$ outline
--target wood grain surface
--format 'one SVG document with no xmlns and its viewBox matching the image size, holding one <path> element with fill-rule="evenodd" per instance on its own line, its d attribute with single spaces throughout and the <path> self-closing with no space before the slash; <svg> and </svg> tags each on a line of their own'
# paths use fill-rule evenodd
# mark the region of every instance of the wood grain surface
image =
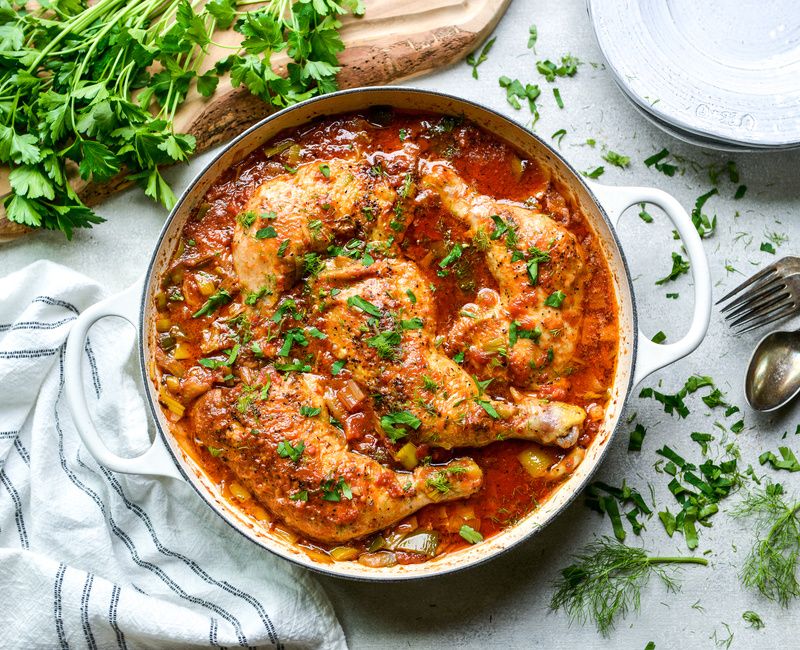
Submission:
<svg viewBox="0 0 800 650">
<path fill-rule="evenodd" d="M 491 32 L 511 0 L 365 0 L 366 14 L 363 18 L 345 17 L 341 33 L 346 48 L 339 56 L 342 68 L 338 76 L 339 88 L 345 88 L 384 84 L 422 74 L 458 61 L 481 44 Z M 227 141 L 271 112 L 270 107 L 243 88 L 233 88 L 228 78 L 221 80 L 215 95 L 204 99 L 193 90 L 175 117 L 175 131 L 192 133 L 197 139 L 197 153 Z M 123 174 L 102 185 L 75 180 L 74 186 L 87 205 L 96 205 L 115 192 L 129 186 Z M 7 221 L 0 205 L 0 242 L 8 241 L 36 230 Z M 236 45 L 242 36 L 231 30 L 216 33 L 214 40 L 222 45 Z M 207 68 L 228 53 L 221 48 L 212 47 L 206 61 Z M 7 179 L 8 169 L 0 168 L 0 196 L 5 196 L 10 190 Z M 281 59 L 275 56 L 274 61 L 280 71 Z"/>
</svg>

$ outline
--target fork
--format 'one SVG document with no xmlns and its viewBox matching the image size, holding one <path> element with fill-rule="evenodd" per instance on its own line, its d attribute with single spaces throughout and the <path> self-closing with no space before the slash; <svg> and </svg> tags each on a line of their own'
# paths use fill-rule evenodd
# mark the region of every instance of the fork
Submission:
<svg viewBox="0 0 800 650">
<path fill-rule="evenodd" d="M 752 276 L 717 301 L 717 305 L 728 302 L 720 309 L 728 323 L 739 335 L 790 315 L 800 309 L 800 257 L 787 256 L 766 267 Z"/>
</svg>

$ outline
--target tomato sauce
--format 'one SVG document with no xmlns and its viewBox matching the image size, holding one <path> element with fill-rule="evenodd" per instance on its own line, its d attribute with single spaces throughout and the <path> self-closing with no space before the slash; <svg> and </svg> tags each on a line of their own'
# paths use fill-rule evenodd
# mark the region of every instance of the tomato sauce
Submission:
<svg viewBox="0 0 800 650">
<path fill-rule="evenodd" d="M 222 488 L 225 494 L 260 525 L 296 542 L 318 561 L 333 561 L 328 548 L 301 539 L 239 488 L 234 473 L 209 449 L 199 444 L 184 410 L 211 385 L 235 386 L 237 379 L 219 372 L 211 379 L 198 365 L 216 334 L 193 315 L 215 287 L 228 287 L 233 305 L 242 305 L 245 296 L 237 293 L 231 251 L 236 218 L 255 189 L 265 181 L 305 163 L 350 156 L 356 148 L 390 177 L 402 178 L 407 170 L 391 156 L 411 137 L 421 153 L 448 159 L 464 180 L 481 194 L 535 206 L 572 232 L 583 248 L 589 281 L 586 286 L 574 367 L 562 376 L 537 388 L 539 396 L 580 405 L 589 413 L 577 448 L 586 449 L 600 428 L 614 374 L 618 347 L 618 324 L 611 275 L 600 245 L 589 222 L 551 179 L 548 170 L 481 128 L 457 118 L 378 109 L 369 112 L 322 119 L 302 128 L 281 135 L 225 172 L 209 189 L 201 206 L 185 225 L 171 267 L 161 280 L 161 292 L 156 296 L 157 382 L 165 413 L 173 423 L 173 432 L 187 451 Z M 404 532 L 419 529 L 438 532 L 437 557 L 470 545 L 458 532 L 464 524 L 480 532 L 484 539 L 512 526 L 547 499 L 563 479 L 563 474 L 543 472 L 536 477 L 519 459 L 526 452 L 544 460 L 545 468 L 558 466 L 570 451 L 519 440 L 503 440 L 479 449 L 447 450 L 420 445 L 416 450 L 418 461 L 438 464 L 460 456 L 471 456 L 485 472 L 483 486 L 472 498 L 427 506 L 389 529 L 347 545 L 355 550 L 345 559 L 386 554 L 391 542 Z M 438 335 L 446 335 L 464 304 L 474 300 L 479 289 L 498 287 L 478 250 L 470 247 L 446 277 L 437 273 L 446 245 L 464 236 L 465 227 L 444 210 L 433 208 L 414 221 L 405 233 L 402 249 L 435 288 Z M 365 454 L 395 469 L 403 469 L 393 458 L 405 441 L 391 443 L 376 427 L 370 399 L 341 423 L 351 451 Z M 344 386 L 350 377 L 346 369 L 335 377 L 330 372 L 333 360 L 325 340 L 311 339 L 303 352 L 314 360 L 314 373 L 325 375 L 335 390 Z M 427 555 L 395 549 L 391 562 L 410 563 L 430 560 Z M 302 310 L 306 298 L 302 281 L 288 293 Z M 242 323 L 219 324 L 219 328 L 245 327 Z M 178 394 L 170 393 L 181 381 Z M 492 390 L 508 390 L 499 384 Z M 315 325 L 313 316 L 305 324 Z"/>
</svg>

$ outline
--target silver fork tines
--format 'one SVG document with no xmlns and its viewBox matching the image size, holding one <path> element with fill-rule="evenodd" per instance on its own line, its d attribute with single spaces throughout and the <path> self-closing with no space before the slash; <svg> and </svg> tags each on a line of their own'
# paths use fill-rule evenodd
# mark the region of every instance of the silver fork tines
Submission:
<svg viewBox="0 0 800 650">
<path fill-rule="evenodd" d="M 788 256 L 781 259 L 758 272 L 718 300 L 716 304 L 726 303 L 721 309 L 727 322 L 738 333 L 744 333 L 790 315 L 800 310 L 800 258 Z"/>
</svg>

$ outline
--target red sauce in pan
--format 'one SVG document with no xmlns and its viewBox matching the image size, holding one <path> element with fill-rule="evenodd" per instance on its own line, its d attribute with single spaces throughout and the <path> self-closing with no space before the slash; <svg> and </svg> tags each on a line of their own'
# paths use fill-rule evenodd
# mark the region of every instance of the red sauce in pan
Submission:
<svg viewBox="0 0 800 650">
<path fill-rule="evenodd" d="M 534 201 L 542 211 L 573 232 L 583 249 L 590 279 L 584 294 L 584 311 L 575 357 L 579 362 L 564 375 L 537 388 L 540 396 L 583 406 L 589 414 L 577 447 L 586 449 L 599 430 L 612 381 L 618 351 L 618 322 L 610 272 L 598 241 L 587 219 L 567 199 L 536 160 L 527 159 L 501 140 L 467 122 L 436 116 L 374 110 L 368 113 L 327 118 L 275 138 L 272 144 L 255 152 L 223 174 L 207 192 L 204 203 L 186 223 L 171 268 L 162 279 L 162 290 L 156 297 L 157 377 L 164 410 L 173 423 L 173 431 L 189 454 L 222 486 L 225 494 L 259 524 L 299 543 L 315 560 L 332 561 L 329 548 L 308 542 L 281 525 L 280 520 L 248 495 L 222 460 L 198 442 L 190 419 L 180 415 L 208 386 L 185 390 L 192 369 L 204 355 L 199 348 L 208 324 L 191 316 L 209 295 L 209 286 L 236 286 L 230 248 L 237 217 L 251 194 L 262 182 L 304 163 L 347 155 L 355 142 L 400 183 L 405 170 L 393 168 L 391 154 L 402 146 L 401 138 L 414 138 L 423 152 L 430 151 L 449 160 L 461 176 L 481 194 L 522 203 Z M 393 540 L 405 532 L 420 529 L 439 532 L 438 557 L 469 545 L 458 533 L 466 523 L 487 538 L 515 524 L 548 498 L 562 479 L 554 472 L 534 478 L 518 459 L 527 450 L 546 460 L 545 466 L 558 466 L 569 451 L 524 441 L 505 440 L 477 449 L 444 450 L 421 445 L 416 452 L 421 462 L 442 463 L 454 457 L 471 456 L 484 471 L 484 486 L 470 499 L 428 506 L 388 529 L 349 544 L 348 560 L 385 547 L 380 540 Z M 445 238 L 457 239 L 464 228 L 443 210 L 431 209 L 412 224 L 405 236 L 404 253 L 418 265 L 435 288 L 439 335 L 445 335 L 464 304 L 473 301 L 479 288 L 498 286 L 479 253 L 468 249 L 455 271 L 442 278 L 437 273 Z M 392 443 L 374 427 L 369 398 L 359 410 L 349 415 L 346 428 L 350 450 L 368 455 L 392 467 L 401 468 L 392 457 L 404 442 Z M 325 342 L 313 338 L 305 351 L 316 359 L 315 373 L 325 374 L 333 361 Z M 395 550 L 390 561 L 407 564 L 429 560 L 427 555 Z M 346 370 L 335 377 L 328 376 L 333 386 L 342 386 L 350 378 Z M 305 297 L 299 284 L 290 292 L 302 308 Z M 242 303 L 245 295 L 233 293 L 233 304 Z M 239 378 L 226 378 L 223 385 L 233 386 Z M 181 391 L 171 392 L 179 380 L 183 382 Z"/>
</svg>

